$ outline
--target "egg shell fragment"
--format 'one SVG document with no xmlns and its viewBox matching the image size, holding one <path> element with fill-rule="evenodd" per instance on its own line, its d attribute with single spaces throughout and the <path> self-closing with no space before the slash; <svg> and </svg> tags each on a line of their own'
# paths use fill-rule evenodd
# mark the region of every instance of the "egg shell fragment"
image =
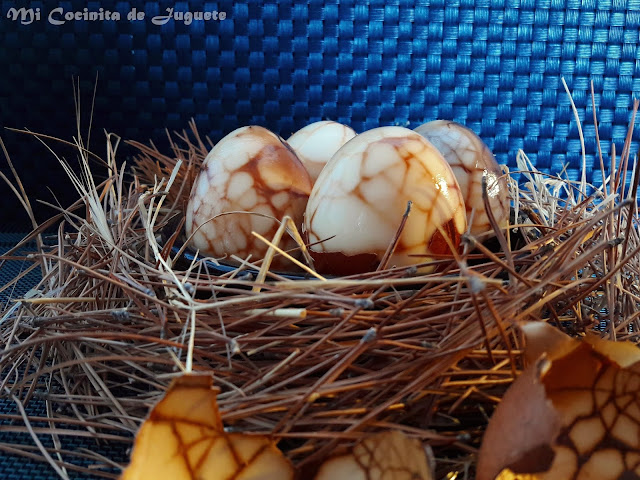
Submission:
<svg viewBox="0 0 640 480">
<path fill-rule="evenodd" d="M 493 214 L 499 227 L 503 228 L 507 227 L 510 210 L 507 181 L 493 154 L 479 136 L 470 129 L 458 123 L 444 120 L 435 120 L 419 126 L 415 130 L 433 144 L 450 164 L 462 191 L 467 212 L 467 220 L 471 219 L 470 232 L 476 235 L 491 231 L 492 227 L 487 215 L 482 194 L 482 180 L 486 177 L 488 200 Z"/>
<path fill-rule="evenodd" d="M 336 274 L 353 274 L 375 269 L 396 234 L 409 200 L 413 202 L 410 214 L 388 265 L 405 266 L 423 262 L 428 259 L 409 255 L 451 253 L 449 245 L 442 235 L 447 235 L 455 248 L 459 245 L 460 236 L 466 229 L 465 210 L 462 195 L 452 170 L 435 147 L 417 133 L 402 127 L 389 126 L 376 128 L 358 135 L 344 145 L 323 169 L 313 188 L 305 213 L 304 231 L 310 244 L 310 250 L 319 271 Z"/>
<path fill-rule="evenodd" d="M 136 435 L 134 447 L 129 466 L 123 472 L 119 480 L 156 480 L 160 479 L 183 480 L 227 480 L 232 478 L 236 480 L 249 480 L 266 479 L 291 480 L 295 477 L 293 467 L 269 437 L 258 435 L 225 432 L 217 402 L 218 389 L 212 386 L 212 375 L 205 373 L 189 373 L 174 378 L 163 397 L 151 411 Z"/>
<path fill-rule="evenodd" d="M 298 157 L 309 173 L 313 181 L 315 182 L 321 171 L 338 149 L 355 136 L 356 132 L 350 127 L 334 121 L 320 121 L 309 124 L 296 132 L 288 138 L 287 142 L 296 153 Z"/>
<path fill-rule="evenodd" d="M 194 184 L 186 211 L 186 231 L 192 246 L 206 254 L 218 257 L 237 255 L 244 258 L 252 254 L 254 259 L 262 258 L 268 247 L 250 233 L 254 231 L 269 239 L 273 237 L 279 225 L 279 221 L 286 215 L 291 216 L 297 225 L 301 225 L 303 213 L 312 185 L 309 175 L 295 154 L 281 138 L 263 127 L 249 126 L 233 131 L 217 143 L 205 159 L 200 173 Z M 295 242 L 286 235 L 280 247 L 286 249 L 296 247 Z"/>
<path fill-rule="evenodd" d="M 561 480 L 574 479 L 623 480 L 640 478 L 640 349 L 630 342 L 605 340 L 590 332 L 579 339 L 570 337 L 544 322 L 529 322 L 520 326 L 526 338 L 525 358 L 530 361 L 538 354 L 538 358 L 528 365 L 503 396 L 488 424 L 478 455 L 476 480 Z"/>
</svg>

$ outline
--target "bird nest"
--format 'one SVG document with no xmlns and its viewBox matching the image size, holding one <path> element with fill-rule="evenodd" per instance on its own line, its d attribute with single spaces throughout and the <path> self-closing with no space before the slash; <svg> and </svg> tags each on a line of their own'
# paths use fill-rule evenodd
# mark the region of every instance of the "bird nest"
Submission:
<svg viewBox="0 0 640 480">
<path fill-rule="evenodd" d="M 171 154 L 133 141 L 139 152 L 132 174 L 116 162 L 117 137 L 107 136 L 106 179 L 98 183 L 90 169 L 92 155 L 77 141 L 82 173 L 78 175 L 62 161 L 80 194 L 78 202 L 35 229 L 22 243 L 38 240 L 38 249 L 29 257 L 42 272 L 42 281 L 4 313 L 0 325 L 0 401 L 16 404 L 15 415 L 3 414 L 0 429 L 15 432 L 20 441 L 1 442 L 0 450 L 48 462 L 63 479 L 75 471 L 95 477 L 117 478 L 138 428 L 171 381 L 185 369 L 213 374 L 223 421 L 229 430 L 273 435 L 286 456 L 303 468 L 375 431 L 398 429 L 430 445 L 436 460 L 436 478 L 473 478 L 474 457 L 490 414 L 522 367 L 519 322 L 544 320 L 573 335 L 596 330 L 608 338 L 637 341 L 640 251 L 636 204 L 638 171 L 628 183 L 631 134 L 619 159 L 604 160 L 600 153 L 604 182 L 598 186 L 540 173 L 520 151 L 517 157 L 522 183 L 509 179 L 512 208 L 511 226 L 486 242 L 465 235 L 460 255 L 435 259 L 436 272 L 423 275 L 417 268 L 391 268 L 351 277 L 291 279 L 269 272 L 268 262 L 236 258 L 242 266 L 227 273 L 218 270 L 213 259 L 185 259 L 182 248 L 185 199 L 210 145 L 193 130 L 174 137 Z M 56 224 L 57 235 L 46 236 Z M 613 174 L 606 178 L 604 164 Z M 16 258 L 10 251 L 3 258 Z"/>
</svg>

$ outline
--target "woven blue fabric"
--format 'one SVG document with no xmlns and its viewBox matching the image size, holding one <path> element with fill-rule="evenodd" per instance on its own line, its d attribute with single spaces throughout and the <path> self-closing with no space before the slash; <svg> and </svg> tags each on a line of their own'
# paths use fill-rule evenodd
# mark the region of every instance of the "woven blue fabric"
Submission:
<svg viewBox="0 0 640 480">
<path fill-rule="evenodd" d="M 10 286 L 6 286 L 8 282 L 21 275 L 25 270 L 34 264 L 31 260 L 23 259 L 25 260 L 18 260 L 0 261 L 0 313 L 14 305 L 14 300 L 21 298 L 40 280 L 41 274 L 39 269 L 32 270 L 26 274 L 18 281 Z M 11 249 L 22 239 L 24 235 L 18 234 L 0 233 L 0 256 L 7 253 Z M 25 257 L 36 250 L 35 242 L 31 242 L 12 254 L 17 257 Z"/>
<path fill-rule="evenodd" d="M 595 143 L 588 85 L 593 81 L 599 110 L 600 131 L 606 150 L 613 140 L 620 148 L 625 135 L 633 97 L 640 91 L 640 0 L 496 0 L 346 1 L 184 2 L 85 2 L 70 0 L 58 2 L 32 2 L 25 6 L 41 10 L 41 20 L 25 25 L 6 17 L 14 1 L 2 1 L 0 65 L 1 115 L 2 125 L 28 128 L 68 139 L 76 132 L 71 77 L 79 76 L 84 94 L 86 127 L 93 84 L 98 74 L 93 147 L 103 153 L 103 127 L 128 138 L 164 144 L 165 129 L 182 130 L 192 116 L 201 130 L 215 140 L 240 125 L 261 124 L 285 136 L 310 122 L 328 118 L 347 123 L 360 131 L 381 125 L 398 124 L 412 127 L 435 118 L 453 119 L 472 127 L 492 148 L 500 162 L 514 167 L 516 151 L 521 147 L 541 170 L 556 172 L 568 163 L 570 176 L 577 178 L 580 159 L 578 133 L 560 77 L 565 77 L 583 120 L 589 158 L 589 180 L 600 181 L 599 168 L 594 168 Z M 32 192 L 40 185 L 68 185 L 54 159 L 37 142 L 5 132 L 12 155 Z M 46 18 L 56 6 L 68 12 L 108 10 L 121 13 L 120 21 L 70 21 L 54 26 Z M 173 19 L 159 26 L 151 18 L 167 14 L 167 7 L 179 11 L 225 11 L 226 20 L 193 21 L 190 25 Z M 65 205 L 76 197 L 68 188 L 53 188 Z M 135 7 L 146 19 L 134 22 L 125 17 Z M 0 213 L 9 222 L 16 213 L 7 208 Z M 37 196 L 52 199 L 44 190 Z"/>
</svg>

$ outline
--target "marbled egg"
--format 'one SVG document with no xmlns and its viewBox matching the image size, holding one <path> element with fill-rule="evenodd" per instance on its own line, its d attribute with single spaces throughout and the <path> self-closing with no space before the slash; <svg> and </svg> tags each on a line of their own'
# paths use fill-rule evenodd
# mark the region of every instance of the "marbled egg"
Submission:
<svg viewBox="0 0 640 480">
<path fill-rule="evenodd" d="M 460 188 L 450 167 L 436 148 L 416 132 L 402 127 L 389 126 L 373 129 L 358 135 L 341 147 L 322 171 L 314 186 L 305 212 L 304 229 L 318 271 L 336 274 L 350 274 L 375 270 L 397 231 L 409 201 L 413 202 L 412 209 L 388 266 L 406 266 L 426 261 L 425 254 L 451 253 L 443 234 L 447 236 L 456 248 L 459 244 L 461 235 L 466 229 L 465 207 Z M 412 257 L 413 253 L 424 257 Z"/>
<path fill-rule="evenodd" d="M 191 246 L 209 255 L 222 257 L 234 254 L 244 258 L 252 254 L 253 261 L 262 258 L 267 249 L 266 245 L 250 233 L 254 231 L 270 239 L 275 233 L 282 218 L 286 215 L 291 216 L 297 224 L 301 226 L 304 209 L 313 184 L 308 173 L 295 154 L 281 138 L 263 127 L 249 126 L 237 129 L 226 136 L 207 155 L 200 173 L 194 184 L 186 211 L 186 230 Z M 286 235 L 287 240 L 280 246 L 286 249 L 296 246 Z"/>
<path fill-rule="evenodd" d="M 442 154 L 452 167 L 462 191 L 470 224 L 470 233 L 478 235 L 492 230 L 486 211 L 482 195 L 482 178 L 486 177 L 488 200 L 493 214 L 499 226 L 503 228 L 507 226 L 510 210 L 507 181 L 492 153 L 483 141 L 470 129 L 455 122 L 442 120 L 436 120 L 423 124 L 414 130 L 430 141 Z"/>
<path fill-rule="evenodd" d="M 307 169 L 314 183 L 323 168 L 339 148 L 356 135 L 356 132 L 350 127 L 334 121 L 319 121 L 308 125 L 299 130 L 289 137 L 287 142 L 296 153 L 303 164 Z"/>
</svg>

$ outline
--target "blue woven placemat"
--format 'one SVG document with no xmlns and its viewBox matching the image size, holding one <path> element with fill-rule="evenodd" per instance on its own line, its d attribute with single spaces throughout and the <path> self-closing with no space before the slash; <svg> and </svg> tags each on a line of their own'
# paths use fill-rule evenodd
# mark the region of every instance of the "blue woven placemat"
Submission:
<svg viewBox="0 0 640 480">
<path fill-rule="evenodd" d="M 31 461 L 20 455 L 5 451 L 0 445 L 0 478 L 4 480 L 45 480 L 57 478 L 52 468 L 45 462 Z M 69 452 L 75 452 L 79 454 L 74 463 L 81 467 L 90 468 L 90 462 L 81 456 L 84 451 L 90 450 L 115 461 L 126 463 L 129 444 L 97 442 L 85 436 L 59 435 L 60 447 Z M 0 292 L 0 313 L 8 312 L 16 299 L 23 297 L 41 278 L 40 270 L 36 269 L 30 272 L 11 287 Z M 34 441 L 28 433 L 16 433 L 11 426 L 25 427 L 20 419 L 12 420 L 4 416 L 0 420 L 0 444 L 21 445 L 34 446 Z M 11 260 L 0 263 L 0 287 L 6 285 L 32 265 L 31 260 Z M 25 234 L 5 232 L 0 232 L 0 255 L 4 254 L 22 240 Z M 45 418 L 48 416 L 44 401 L 35 395 L 26 406 L 26 411 L 29 416 Z M 19 410 L 14 402 L 7 398 L 0 398 L 0 415 L 19 415 Z M 15 252 L 15 256 L 24 256 L 36 250 L 35 242 L 30 242 Z M 76 480 L 89 480 L 97 477 L 69 470 L 69 478 Z M 37 437 L 48 449 L 53 447 L 51 435 L 41 434 Z M 50 427 L 46 422 L 34 422 L 31 427 L 46 429 Z M 117 469 L 112 469 L 110 473 L 117 474 Z M 35 449 L 32 453 L 39 454 Z"/>
<path fill-rule="evenodd" d="M 41 273 L 39 269 L 31 270 L 23 276 L 23 272 L 25 272 L 33 265 L 33 261 L 26 258 L 27 255 L 36 251 L 36 246 L 34 242 L 26 244 L 12 255 L 22 258 L 16 260 L 0 261 L 0 313 L 15 304 L 14 301 L 23 297 L 31 288 L 37 284 L 41 277 Z M 0 232 L 0 256 L 5 254 L 23 239 L 24 235 L 18 233 Z M 12 281 L 20 276 L 22 278 L 15 282 Z"/>
<path fill-rule="evenodd" d="M 516 150 L 522 148 L 541 170 L 557 172 L 567 163 L 571 177 L 577 178 L 580 161 L 578 134 L 560 78 L 565 77 L 583 119 L 589 156 L 588 177 L 598 182 L 601 176 L 594 164 L 595 149 L 589 95 L 589 82 L 594 81 L 602 136 L 607 151 L 610 141 L 622 145 L 633 99 L 640 90 L 640 54 L 638 32 L 640 25 L 640 0 L 519 0 L 347 1 L 179 2 L 66 2 L 35 1 L 19 5 L 40 10 L 40 20 L 27 25 L 6 17 L 14 1 L 1 1 L 0 36 L 0 65 L 4 66 L 0 81 L 0 121 L 5 126 L 24 127 L 69 139 L 76 132 L 71 77 L 79 76 L 87 114 L 96 74 L 98 79 L 94 120 L 93 148 L 104 153 L 103 127 L 131 139 L 166 144 L 164 130 L 182 130 L 193 116 L 201 130 L 216 139 L 239 126 L 259 123 L 285 136 L 310 122 L 327 118 L 351 124 L 358 131 L 381 125 L 398 124 L 412 127 L 435 118 L 453 119 L 469 125 L 485 139 L 500 161 L 514 167 Z M 34 140 L 4 132 L 12 155 L 33 197 L 53 199 L 42 186 L 49 184 L 65 205 L 76 199 L 54 158 Z M 167 7 L 177 12 L 225 12 L 226 20 L 170 20 L 157 26 L 152 18 L 167 15 Z M 50 23 L 49 13 L 55 21 L 84 10 L 119 12 L 121 20 L 66 20 L 61 26 Z M 0 221 L 17 223 L 26 219 L 17 208 L 0 210 Z M 135 5 L 146 18 L 134 21 L 126 19 Z M 52 211 L 39 207 L 40 217 Z"/>
</svg>

